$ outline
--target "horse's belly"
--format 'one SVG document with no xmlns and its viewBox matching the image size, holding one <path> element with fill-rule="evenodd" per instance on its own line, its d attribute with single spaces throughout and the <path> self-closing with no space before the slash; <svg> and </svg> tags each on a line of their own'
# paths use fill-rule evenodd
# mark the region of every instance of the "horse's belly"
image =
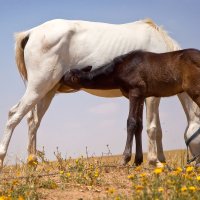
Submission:
<svg viewBox="0 0 200 200">
<path fill-rule="evenodd" d="M 88 89 L 84 89 L 82 90 L 90 94 L 101 97 L 105 97 L 110 98 L 115 97 L 119 97 L 123 96 L 120 90 L 116 89 L 110 90 L 102 90 Z M 65 85 L 61 85 L 58 90 L 58 93 L 66 93 L 77 92 L 77 91 Z"/>
<path fill-rule="evenodd" d="M 101 90 L 87 89 L 83 89 L 84 91 L 93 95 L 101 97 L 105 97 L 110 98 L 115 97 L 119 97 L 123 96 L 120 90 L 116 89 L 112 90 Z"/>
</svg>

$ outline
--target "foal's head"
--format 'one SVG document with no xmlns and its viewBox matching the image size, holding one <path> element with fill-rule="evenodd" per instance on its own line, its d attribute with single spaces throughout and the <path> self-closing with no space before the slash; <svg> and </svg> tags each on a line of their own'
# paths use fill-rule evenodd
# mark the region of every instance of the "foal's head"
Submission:
<svg viewBox="0 0 200 200">
<path fill-rule="evenodd" d="M 81 89 L 82 85 L 81 84 L 83 80 L 84 82 L 84 78 L 88 76 L 88 72 L 90 72 L 92 68 L 92 66 L 88 66 L 86 67 L 85 67 L 81 69 L 71 69 L 70 71 L 66 72 L 62 80 L 62 83 L 71 87 L 74 89 Z"/>
</svg>

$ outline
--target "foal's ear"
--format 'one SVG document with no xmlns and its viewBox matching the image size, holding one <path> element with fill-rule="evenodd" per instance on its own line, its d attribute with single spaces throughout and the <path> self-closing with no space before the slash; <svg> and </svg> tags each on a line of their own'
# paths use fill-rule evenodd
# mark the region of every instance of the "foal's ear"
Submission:
<svg viewBox="0 0 200 200">
<path fill-rule="evenodd" d="M 81 69 L 81 70 L 85 72 L 90 72 L 92 68 L 92 66 L 87 66 Z"/>
</svg>

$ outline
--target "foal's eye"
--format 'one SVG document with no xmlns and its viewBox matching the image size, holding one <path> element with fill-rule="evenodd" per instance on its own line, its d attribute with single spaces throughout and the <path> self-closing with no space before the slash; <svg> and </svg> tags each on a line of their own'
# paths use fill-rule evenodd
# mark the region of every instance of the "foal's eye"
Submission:
<svg viewBox="0 0 200 200">
<path fill-rule="evenodd" d="M 76 82 L 77 81 L 77 77 L 76 76 L 72 76 L 71 79 L 72 82 Z"/>
</svg>

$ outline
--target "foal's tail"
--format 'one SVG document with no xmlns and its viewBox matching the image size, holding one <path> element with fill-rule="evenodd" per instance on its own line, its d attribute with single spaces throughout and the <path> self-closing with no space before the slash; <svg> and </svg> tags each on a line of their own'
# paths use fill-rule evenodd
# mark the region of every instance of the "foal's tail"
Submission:
<svg viewBox="0 0 200 200">
<path fill-rule="evenodd" d="M 29 39 L 29 36 L 30 32 L 28 31 L 29 32 L 24 32 L 16 33 L 15 36 L 15 42 L 16 40 L 15 47 L 15 58 L 18 69 L 19 72 L 24 82 L 26 82 L 28 79 L 27 71 L 24 58 L 24 50 L 27 43 Z"/>
</svg>

